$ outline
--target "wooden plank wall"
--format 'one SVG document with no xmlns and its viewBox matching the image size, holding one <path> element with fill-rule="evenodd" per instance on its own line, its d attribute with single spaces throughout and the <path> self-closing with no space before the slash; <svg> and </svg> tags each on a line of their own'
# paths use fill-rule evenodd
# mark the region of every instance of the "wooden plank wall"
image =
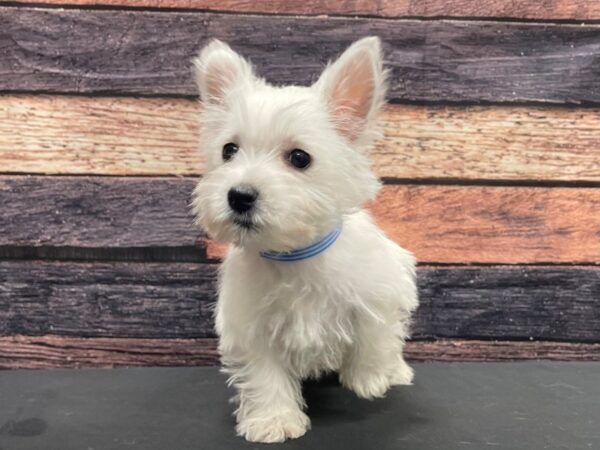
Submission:
<svg viewBox="0 0 600 450">
<path fill-rule="evenodd" d="M 0 4 L 0 368 L 216 364 L 218 360 L 210 311 L 215 295 L 215 267 L 224 249 L 193 227 L 189 206 L 190 192 L 204 168 L 196 150 L 198 105 L 189 60 L 210 36 L 226 40 L 256 64 L 259 72 L 273 82 L 310 83 L 328 60 L 360 36 L 376 34 L 383 38 L 390 77 L 390 103 L 381 116 L 384 134 L 374 153 L 374 168 L 385 184 L 371 210 L 388 235 L 416 253 L 421 263 L 418 272 L 421 301 L 407 353 L 412 360 L 475 361 L 517 359 L 600 360 L 600 24 L 600 5 L 586 0 L 496 0 L 302 1 L 180 0 L 18 0 Z"/>
</svg>

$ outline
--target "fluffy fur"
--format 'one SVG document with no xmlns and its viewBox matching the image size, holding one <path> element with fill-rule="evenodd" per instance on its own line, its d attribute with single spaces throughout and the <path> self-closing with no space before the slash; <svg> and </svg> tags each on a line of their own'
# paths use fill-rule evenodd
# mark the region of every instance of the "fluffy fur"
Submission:
<svg viewBox="0 0 600 450">
<path fill-rule="evenodd" d="M 401 355 L 410 317 L 418 302 L 415 284 L 415 261 L 412 255 L 387 238 L 362 207 L 375 197 L 380 185 L 370 166 L 367 153 L 377 134 L 375 118 L 384 101 L 385 83 L 379 39 L 371 36 L 355 43 L 326 68 L 313 87 L 273 86 L 256 76 L 250 64 L 222 42 L 214 41 L 205 47 L 195 61 L 197 80 L 203 105 L 201 113 L 201 149 L 207 162 L 207 173 L 195 188 L 193 206 L 199 223 L 213 238 L 231 243 L 221 268 L 216 320 L 223 365 L 238 393 L 236 413 L 238 434 L 253 442 L 279 442 L 301 436 L 311 427 L 301 392 L 301 379 L 336 370 L 342 384 L 367 400 L 383 396 L 391 385 L 410 384 L 414 374 Z M 304 247 L 330 231 L 341 220 L 344 227 L 338 240 L 325 252 L 306 260 L 294 262 L 271 261 L 260 257 L 260 250 L 284 251 Z M 253 210 L 246 217 L 251 227 L 238 225 L 227 199 L 228 189 L 243 184 L 260 192 Z M 294 169 L 287 159 L 291 149 L 301 148 L 313 157 L 310 166 L 303 170 Z M 232 141 L 240 148 L 230 161 L 223 162 L 222 147 Z"/>
</svg>

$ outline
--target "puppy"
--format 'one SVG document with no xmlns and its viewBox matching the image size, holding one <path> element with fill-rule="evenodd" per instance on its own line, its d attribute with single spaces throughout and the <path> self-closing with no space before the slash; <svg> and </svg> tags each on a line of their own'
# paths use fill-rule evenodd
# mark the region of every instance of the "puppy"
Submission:
<svg viewBox="0 0 600 450">
<path fill-rule="evenodd" d="M 383 104 L 386 87 L 379 38 L 371 37 L 354 42 L 336 61 L 327 66 L 317 82 L 310 87 L 270 85 L 255 74 L 251 65 L 224 43 L 216 40 L 206 46 L 194 62 L 202 102 L 200 148 L 206 159 L 206 174 L 194 190 L 193 207 L 198 223 L 212 238 L 230 243 L 220 274 L 219 296 L 216 308 L 216 327 L 223 366 L 237 392 L 236 432 L 251 442 L 278 442 L 302 436 L 310 427 L 301 390 L 301 380 L 337 370 L 341 384 L 367 400 L 383 396 L 392 385 L 410 384 L 414 374 L 401 356 L 411 313 L 418 305 L 413 255 L 390 240 L 374 223 L 363 205 L 374 199 L 381 183 L 369 167 L 368 152 L 377 135 L 376 116 Z"/>
</svg>

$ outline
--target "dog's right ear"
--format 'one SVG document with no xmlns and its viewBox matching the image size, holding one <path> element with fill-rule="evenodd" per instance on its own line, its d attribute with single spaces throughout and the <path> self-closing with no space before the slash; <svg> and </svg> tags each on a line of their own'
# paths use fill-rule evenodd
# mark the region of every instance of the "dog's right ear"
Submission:
<svg viewBox="0 0 600 450">
<path fill-rule="evenodd" d="M 204 103 L 215 104 L 219 104 L 223 102 L 229 91 L 249 81 L 254 77 L 251 65 L 247 61 L 234 51 L 225 43 L 215 39 L 203 48 L 198 56 L 193 60 L 195 68 L 196 80 L 199 88 L 201 99 Z"/>
</svg>

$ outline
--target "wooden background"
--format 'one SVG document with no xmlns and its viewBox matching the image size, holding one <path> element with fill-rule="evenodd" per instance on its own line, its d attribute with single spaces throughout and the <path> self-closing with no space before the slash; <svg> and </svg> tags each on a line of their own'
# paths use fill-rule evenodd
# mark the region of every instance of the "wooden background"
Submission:
<svg viewBox="0 0 600 450">
<path fill-rule="evenodd" d="M 493 360 L 516 359 L 600 360 L 600 24 L 600 2 L 581 0 L 354 0 L 256 0 L 20 0 L 0 3 L 0 368 L 215 364 L 218 358 L 211 318 L 216 265 L 223 249 L 191 226 L 190 193 L 203 168 L 196 149 L 198 105 L 189 61 L 210 36 L 224 39 L 256 64 L 259 72 L 273 82 L 311 83 L 327 61 L 360 36 L 375 34 L 383 38 L 390 75 L 390 104 L 382 115 L 385 134 L 374 154 L 374 168 L 386 183 L 371 210 L 390 236 L 418 255 L 421 302 L 407 352 L 412 360 Z"/>
</svg>

